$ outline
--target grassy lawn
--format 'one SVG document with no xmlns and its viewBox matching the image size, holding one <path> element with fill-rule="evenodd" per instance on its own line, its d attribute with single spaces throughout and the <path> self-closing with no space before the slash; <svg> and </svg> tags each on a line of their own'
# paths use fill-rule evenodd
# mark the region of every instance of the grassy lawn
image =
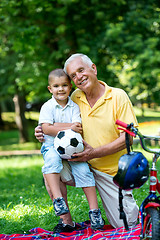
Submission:
<svg viewBox="0 0 160 240">
<path fill-rule="evenodd" d="M 10 234 L 17 233 L 28 233 L 29 230 L 35 227 L 40 227 L 51 231 L 57 223 L 59 218 L 55 216 L 53 209 L 52 203 L 48 195 L 43 183 L 41 169 L 43 162 L 42 156 L 38 156 L 20 157 L 0 157 L 0 233 Z M 34 139 L 34 127 L 36 126 L 36 122 L 34 121 L 30 128 L 30 135 L 33 136 L 31 142 L 24 144 L 18 144 L 18 133 L 16 129 L 10 130 L 0 131 L 0 151 L 7 150 L 15 150 L 20 149 L 24 150 L 31 149 L 40 149 L 40 144 Z M 74 221 L 80 222 L 88 219 L 88 215 L 89 207 L 86 198 L 83 193 L 82 189 L 77 189 L 72 187 L 68 187 L 68 199 L 71 212 Z M 160 113 L 155 112 L 150 110 L 145 113 L 145 118 L 138 115 L 139 109 L 135 109 L 136 114 L 139 122 L 140 130 L 145 134 L 152 135 L 157 134 L 160 127 Z M 148 193 L 148 181 L 142 188 L 134 190 L 134 196 L 139 206 Z M 106 225 L 108 223 L 105 215 L 99 195 L 98 196 L 99 205 L 103 216 L 106 221 Z M 147 154 L 142 151 L 147 158 L 151 161 L 151 154 Z M 8 115 L 6 118 L 13 122 L 13 116 Z M 37 120 L 38 116 L 35 114 L 27 113 L 32 115 L 33 118 Z M 157 165 L 160 170 L 160 161 Z M 137 150 L 137 146 L 135 146 L 133 150 Z M 160 178 L 160 173 L 157 174 Z"/>
<path fill-rule="evenodd" d="M 6 158 L 4 157 L 0 158 L 0 167 L 1 171 L 0 176 L 0 229 L 0 233 L 10 234 L 15 233 L 28 233 L 29 230 L 35 227 L 39 227 L 43 228 L 47 230 L 52 230 L 57 223 L 59 218 L 55 216 L 51 200 L 50 199 L 43 184 L 41 171 L 41 167 L 43 163 L 42 156 L 34 156 L 32 157 L 14 157 Z M 74 221 L 79 222 L 83 221 L 88 219 L 88 213 L 89 207 L 86 198 L 83 193 L 82 189 L 77 189 L 73 187 L 68 187 L 68 199 L 71 212 Z M 142 188 L 134 190 L 134 196 L 136 200 L 139 206 L 146 195 L 147 197 L 148 189 L 148 181 Z M 103 216 L 108 224 L 102 205 L 99 195 L 98 194 L 99 205 Z M 160 169 L 160 164 L 158 164 L 158 168 Z"/>
<path fill-rule="evenodd" d="M 41 168 L 43 161 L 41 156 L 36 156 L 32 157 L 22 157 L 0 158 L 0 167 L 1 171 L 0 178 L 0 229 L 0 233 L 28 233 L 28 230 L 35 227 L 40 227 L 48 230 L 52 230 L 57 223 L 59 218 L 55 216 L 51 200 L 50 199 L 43 184 L 42 177 Z M 88 219 L 88 211 L 89 209 L 87 201 L 83 193 L 82 189 L 76 189 L 73 187 L 68 187 L 68 199 L 70 208 L 74 221 L 79 222 L 83 221 Z M 100 206 L 102 210 L 102 205 L 99 197 Z"/>
<path fill-rule="evenodd" d="M 134 106 L 134 110 L 139 124 L 139 129 L 143 134 L 148 135 L 157 135 L 159 133 L 160 135 L 160 108 L 155 111 L 156 110 L 150 109 L 146 109 L 144 115 L 145 116 L 141 116 L 141 110 L 139 108 L 135 107 Z"/>
</svg>

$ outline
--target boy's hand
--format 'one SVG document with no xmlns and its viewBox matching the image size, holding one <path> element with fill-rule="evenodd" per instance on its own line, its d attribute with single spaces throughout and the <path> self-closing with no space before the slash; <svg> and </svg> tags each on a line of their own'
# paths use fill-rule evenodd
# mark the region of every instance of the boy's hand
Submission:
<svg viewBox="0 0 160 240">
<path fill-rule="evenodd" d="M 76 122 L 72 124 L 71 129 L 76 132 L 82 134 L 83 131 L 81 123 L 77 122 Z"/>
</svg>

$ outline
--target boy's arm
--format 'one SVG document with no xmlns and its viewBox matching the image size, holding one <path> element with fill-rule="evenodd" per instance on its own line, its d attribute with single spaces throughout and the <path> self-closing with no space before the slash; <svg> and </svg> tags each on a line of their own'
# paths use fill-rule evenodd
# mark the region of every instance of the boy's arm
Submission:
<svg viewBox="0 0 160 240">
<path fill-rule="evenodd" d="M 48 123 L 42 123 L 42 129 L 43 133 L 48 135 L 53 136 L 55 137 L 59 131 L 64 130 L 71 129 L 82 134 L 82 128 L 81 123 L 77 122 L 73 123 L 56 123 L 52 124 Z"/>
<path fill-rule="evenodd" d="M 69 129 L 71 128 L 72 123 L 56 123 L 52 124 L 48 123 L 42 123 L 42 129 L 43 133 L 48 135 L 53 136 L 55 137 L 59 131 Z"/>
</svg>

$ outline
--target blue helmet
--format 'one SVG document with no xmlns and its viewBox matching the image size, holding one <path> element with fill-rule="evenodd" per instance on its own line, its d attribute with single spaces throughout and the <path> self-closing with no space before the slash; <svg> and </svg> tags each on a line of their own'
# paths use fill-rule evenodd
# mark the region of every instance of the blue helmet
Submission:
<svg viewBox="0 0 160 240">
<path fill-rule="evenodd" d="M 130 152 L 129 154 L 125 154 L 120 157 L 118 167 L 118 171 L 116 175 L 114 176 L 113 180 L 116 185 L 120 188 L 124 190 L 130 190 L 132 189 L 141 187 L 148 179 L 149 175 L 149 164 L 147 160 L 141 152 Z"/>
</svg>

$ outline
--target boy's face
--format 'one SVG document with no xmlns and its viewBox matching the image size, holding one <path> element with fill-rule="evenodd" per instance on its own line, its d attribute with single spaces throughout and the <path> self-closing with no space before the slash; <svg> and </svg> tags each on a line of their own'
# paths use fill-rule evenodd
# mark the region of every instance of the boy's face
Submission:
<svg viewBox="0 0 160 240">
<path fill-rule="evenodd" d="M 71 82 L 70 81 L 67 77 L 61 76 L 63 77 L 53 77 L 49 86 L 48 85 L 48 89 L 52 94 L 56 100 L 60 105 L 65 105 L 67 103 L 68 99 L 68 97 L 70 93 L 72 86 Z"/>
</svg>

